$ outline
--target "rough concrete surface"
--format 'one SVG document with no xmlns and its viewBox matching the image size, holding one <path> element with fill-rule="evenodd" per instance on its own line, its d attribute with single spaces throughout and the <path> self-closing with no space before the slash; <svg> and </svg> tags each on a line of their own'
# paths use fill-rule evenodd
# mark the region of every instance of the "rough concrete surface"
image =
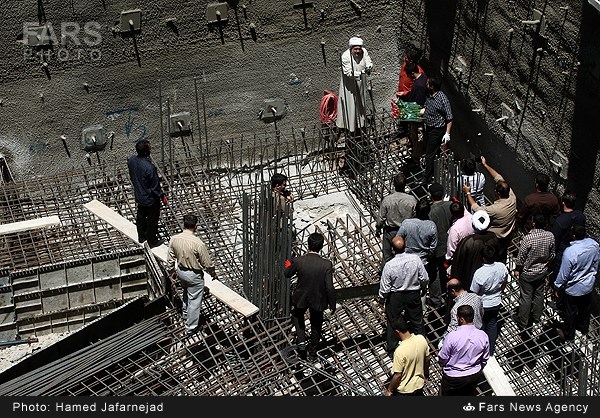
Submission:
<svg viewBox="0 0 600 418">
<path fill-rule="evenodd" d="M 3 60 L 0 64 L 0 148 L 17 178 L 57 173 L 82 164 L 97 164 L 96 158 L 81 150 L 81 130 L 100 123 L 107 133 L 114 132 L 111 146 L 100 152 L 101 159 L 111 164 L 124 164 L 136 140 L 148 136 L 155 144 L 155 159 L 162 142 L 169 145 L 167 112 L 191 112 L 194 141 L 213 141 L 273 130 L 256 117 L 266 98 L 280 98 L 286 101 L 288 113 L 277 128 L 284 130 L 319 124 L 318 106 L 324 90 L 337 91 L 339 83 L 339 57 L 351 35 L 362 34 L 378 71 L 371 77 L 374 109 L 389 111 L 404 47 L 409 40 L 423 49 L 428 74 L 441 73 L 456 113 L 451 146 L 458 156 L 483 153 L 504 173 L 521 198 L 533 190 L 532 178 L 536 171 L 554 172 L 554 188 L 559 194 L 566 187 L 575 189 L 591 221 L 592 232 L 598 235 L 598 140 L 594 123 L 600 76 L 598 36 L 600 13 L 585 0 L 543 1 L 516 0 L 505 2 L 461 0 L 378 0 L 372 1 L 324 0 L 307 9 L 307 26 L 297 0 L 231 1 L 222 33 L 206 20 L 208 1 L 142 0 L 134 3 L 117 0 L 92 1 L 16 0 L 0 5 L 5 24 L 0 27 Z M 21 41 L 25 22 L 51 23 L 56 42 L 44 68 L 41 58 Z M 142 10 L 141 32 L 132 37 L 120 36 L 120 12 L 137 8 Z M 60 137 L 64 134 L 69 157 Z M 534 22 L 542 13 L 542 25 Z M 163 134 L 160 117 L 163 112 Z"/>
</svg>

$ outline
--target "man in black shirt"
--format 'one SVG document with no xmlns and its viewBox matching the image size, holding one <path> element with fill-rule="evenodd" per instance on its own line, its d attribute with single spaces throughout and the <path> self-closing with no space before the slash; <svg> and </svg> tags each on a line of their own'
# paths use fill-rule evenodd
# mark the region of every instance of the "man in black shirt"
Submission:
<svg viewBox="0 0 600 418">
<path fill-rule="evenodd" d="M 147 240 L 150 247 L 155 247 L 161 244 L 157 237 L 158 223 L 160 215 L 160 207 L 161 201 L 166 205 L 166 198 L 164 193 L 161 188 L 157 170 L 150 157 L 151 147 L 149 140 L 141 140 L 136 143 L 136 149 L 137 155 L 131 156 L 127 161 L 130 178 L 133 186 L 137 205 L 136 225 L 139 243 L 142 243 Z"/>
</svg>

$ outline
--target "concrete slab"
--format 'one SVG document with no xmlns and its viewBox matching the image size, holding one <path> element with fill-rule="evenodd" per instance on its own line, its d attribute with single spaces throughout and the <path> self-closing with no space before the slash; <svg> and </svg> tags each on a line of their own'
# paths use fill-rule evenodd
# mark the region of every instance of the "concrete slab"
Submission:
<svg viewBox="0 0 600 418">
<path fill-rule="evenodd" d="M 492 356 L 488 361 L 486 365 L 483 370 L 485 376 L 487 381 L 494 392 L 495 396 L 516 396 L 514 391 L 510 384 L 510 383 L 503 370 L 496 359 Z"/>
</svg>

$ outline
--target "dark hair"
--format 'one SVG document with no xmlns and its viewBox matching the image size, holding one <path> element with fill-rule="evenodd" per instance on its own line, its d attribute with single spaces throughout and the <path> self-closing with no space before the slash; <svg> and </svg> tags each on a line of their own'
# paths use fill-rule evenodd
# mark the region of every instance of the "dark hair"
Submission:
<svg viewBox="0 0 600 418">
<path fill-rule="evenodd" d="M 576 240 L 580 240 L 585 238 L 586 236 L 586 227 L 582 225 L 573 225 L 571 229 L 572 234 L 575 238 Z"/>
<path fill-rule="evenodd" d="M 485 262 L 489 263 L 493 263 L 495 261 L 496 255 L 496 247 L 488 243 L 483 246 L 482 251 L 482 258 Z"/>
<path fill-rule="evenodd" d="M 421 220 L 428 220 L 429 218 L 430 209 L 431 205 L 428 199 L 426 198 L 422 198 L 417 202 L 416 209 L 416 217 Z"/>
<path fill-rule="evenodd" d="M 271 178 L 271 189 L 272 189 L 281 184 L 287 181 L 287 179 L 288 179 L 286 175 L 279 173 L 275 173 Z"/>
<path fill-rule="evenodd" d="M 392 318 L 390 322 L 390 326 L 395 330 L 403 333 L 408 331 L 409 329 L 408 325 L 402 314 L 400 314 L 397 316 Z"/>
<path fill-rule="evenodd" d="M 431 196 L 431 199 L 437 201 L 443 200 L 444 196 L 444 191 L 443 189 L 441 190 L 436 190 L 434 193 L 430 192 Z"/>
<path fill-rule="evenodd" d="M 323 235 L 317 232 L 314 232 L 309 235 L 307 242 L 309 251 L 317 252 L 321 250 L 323 247 L 324 243 L 324 239 Z"/>
<path fill-rule="evenodd" d="M 458 202 L 454 201 L 455 202 L 452 202 L 449 209 L 453 218 L 459 219 L 463 217 L 464 215 L 464 205 L 459 200 Z"/>
<path fill-rule="evenodd" d="M 543 213 L 539 212 L 534 213 L 534 214 L 532 219 L 534 224 L 537 229 L 545 229 L 548 225 L 548 219 Z"/>
<path fill-rule="evenodd" d="M 472 306 L 468 305 L 462 305 L 457 308 L 457 318 L 462 318 L 464 319 L 466 323 L 473 323 L 474 317 L 474 310 Z"/>
<path fill-rule="evenodd" d="M 450 291 L 452 290 L 453 291 L 457 292 L 464 289 L 461 281 L 457 279 L 453 280 L 452 279 L 448 281 L 447 286 L 447 290 Z"/>
<path fill-rule="evenodd" d="M 564 203 L 566 207 L 570 209 L 574 209 L 575 204 L 576 200 L 576 195 L 573 191 L 567 190 L 563 193 L 561 200 L 563 204 Z"/>
<path fill-rule="evenodd" d="M 135 145 L 136 151 L 138 156 L 141 157 L 145 157 L 149 155 L 150 155 L 150 145 L 149 141 L 145 140 L 139 140 Z"/>
<path fill-rule="evenodd" d="M 187 229 L 195 228 L 197 224 L 198 220 L 197 216 L 193 214 L 185 214 L 183 220 L 184 224 L 184 228 Z"/>
<path fill-rule="evenodd" d="M 427 81 L 430 87 L 436 92 L 440 90 L 441 88 L 441 81 L 438 77 L 432 76 L 433 77 L 429 77 Z"/>
<path fill-rule="evenodd" d="M 405 54 L 407 59 L 407 61 L 417 63 L 419 62 L 422 54 L 422 50 L 421 50 L 414 45 L 410 43 L 406 46 Z"/>
<path fill-rule="evenodd" d="M 472 175 L 475 173 L 476 167 L 476 162 L 473 158 L 469 158 L 462 161 L 461 168 L 464 174 L 467 175 Z"/>
<path fill-rule="evenodd" d="M 405 72 L 409 75 L 413 74 L 414 73 L 419 73 L 419 71 L 417 63 L 415 62 L 409 61 L 405 66 Z"/>
<path fill-rule="evenodd" d="M 494 191 L 502 198 L 508 198 L 510 194 L 510 187 L 506 181 L 501 180 L 496 183 Z"/>
<path fill-rule="evenodd" d="M 548 190 L 548 187 L 550 183 L 550 178 L 547 174 L 543 173 L 538 173 L 535 179 L 535 182 L 536 186 L 540 191 L 545 192 Z"/>
<path fill-rule="evenodd" d="M 404 173 L 399 173 L 394 177 L 393 182 L 395 191 L 405 192 L 406 181 L 406 177 Z"/>
</svg>

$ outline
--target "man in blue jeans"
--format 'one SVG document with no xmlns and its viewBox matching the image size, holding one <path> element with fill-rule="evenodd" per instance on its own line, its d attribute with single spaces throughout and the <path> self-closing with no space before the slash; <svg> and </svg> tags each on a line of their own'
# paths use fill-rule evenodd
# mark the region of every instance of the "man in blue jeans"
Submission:
<svg viewBox="0 0 600 418">
<path fill-rule="evenodd" d="M 200 238 L 195 235 L 198 217 L 192 214 L 186 214 L 184 218 L 184 230 L 170 239 L 167 260 L 167 272 L 171 275 L 175 273 L 183 289 L 183 298 L 182 315 L 185 320 L 186 335 L 192 334 L 198 330 L 204 287 L 204 273 L 205 269 L 216 281 L 215 268 L 206 246 Z"/>
</svg>

